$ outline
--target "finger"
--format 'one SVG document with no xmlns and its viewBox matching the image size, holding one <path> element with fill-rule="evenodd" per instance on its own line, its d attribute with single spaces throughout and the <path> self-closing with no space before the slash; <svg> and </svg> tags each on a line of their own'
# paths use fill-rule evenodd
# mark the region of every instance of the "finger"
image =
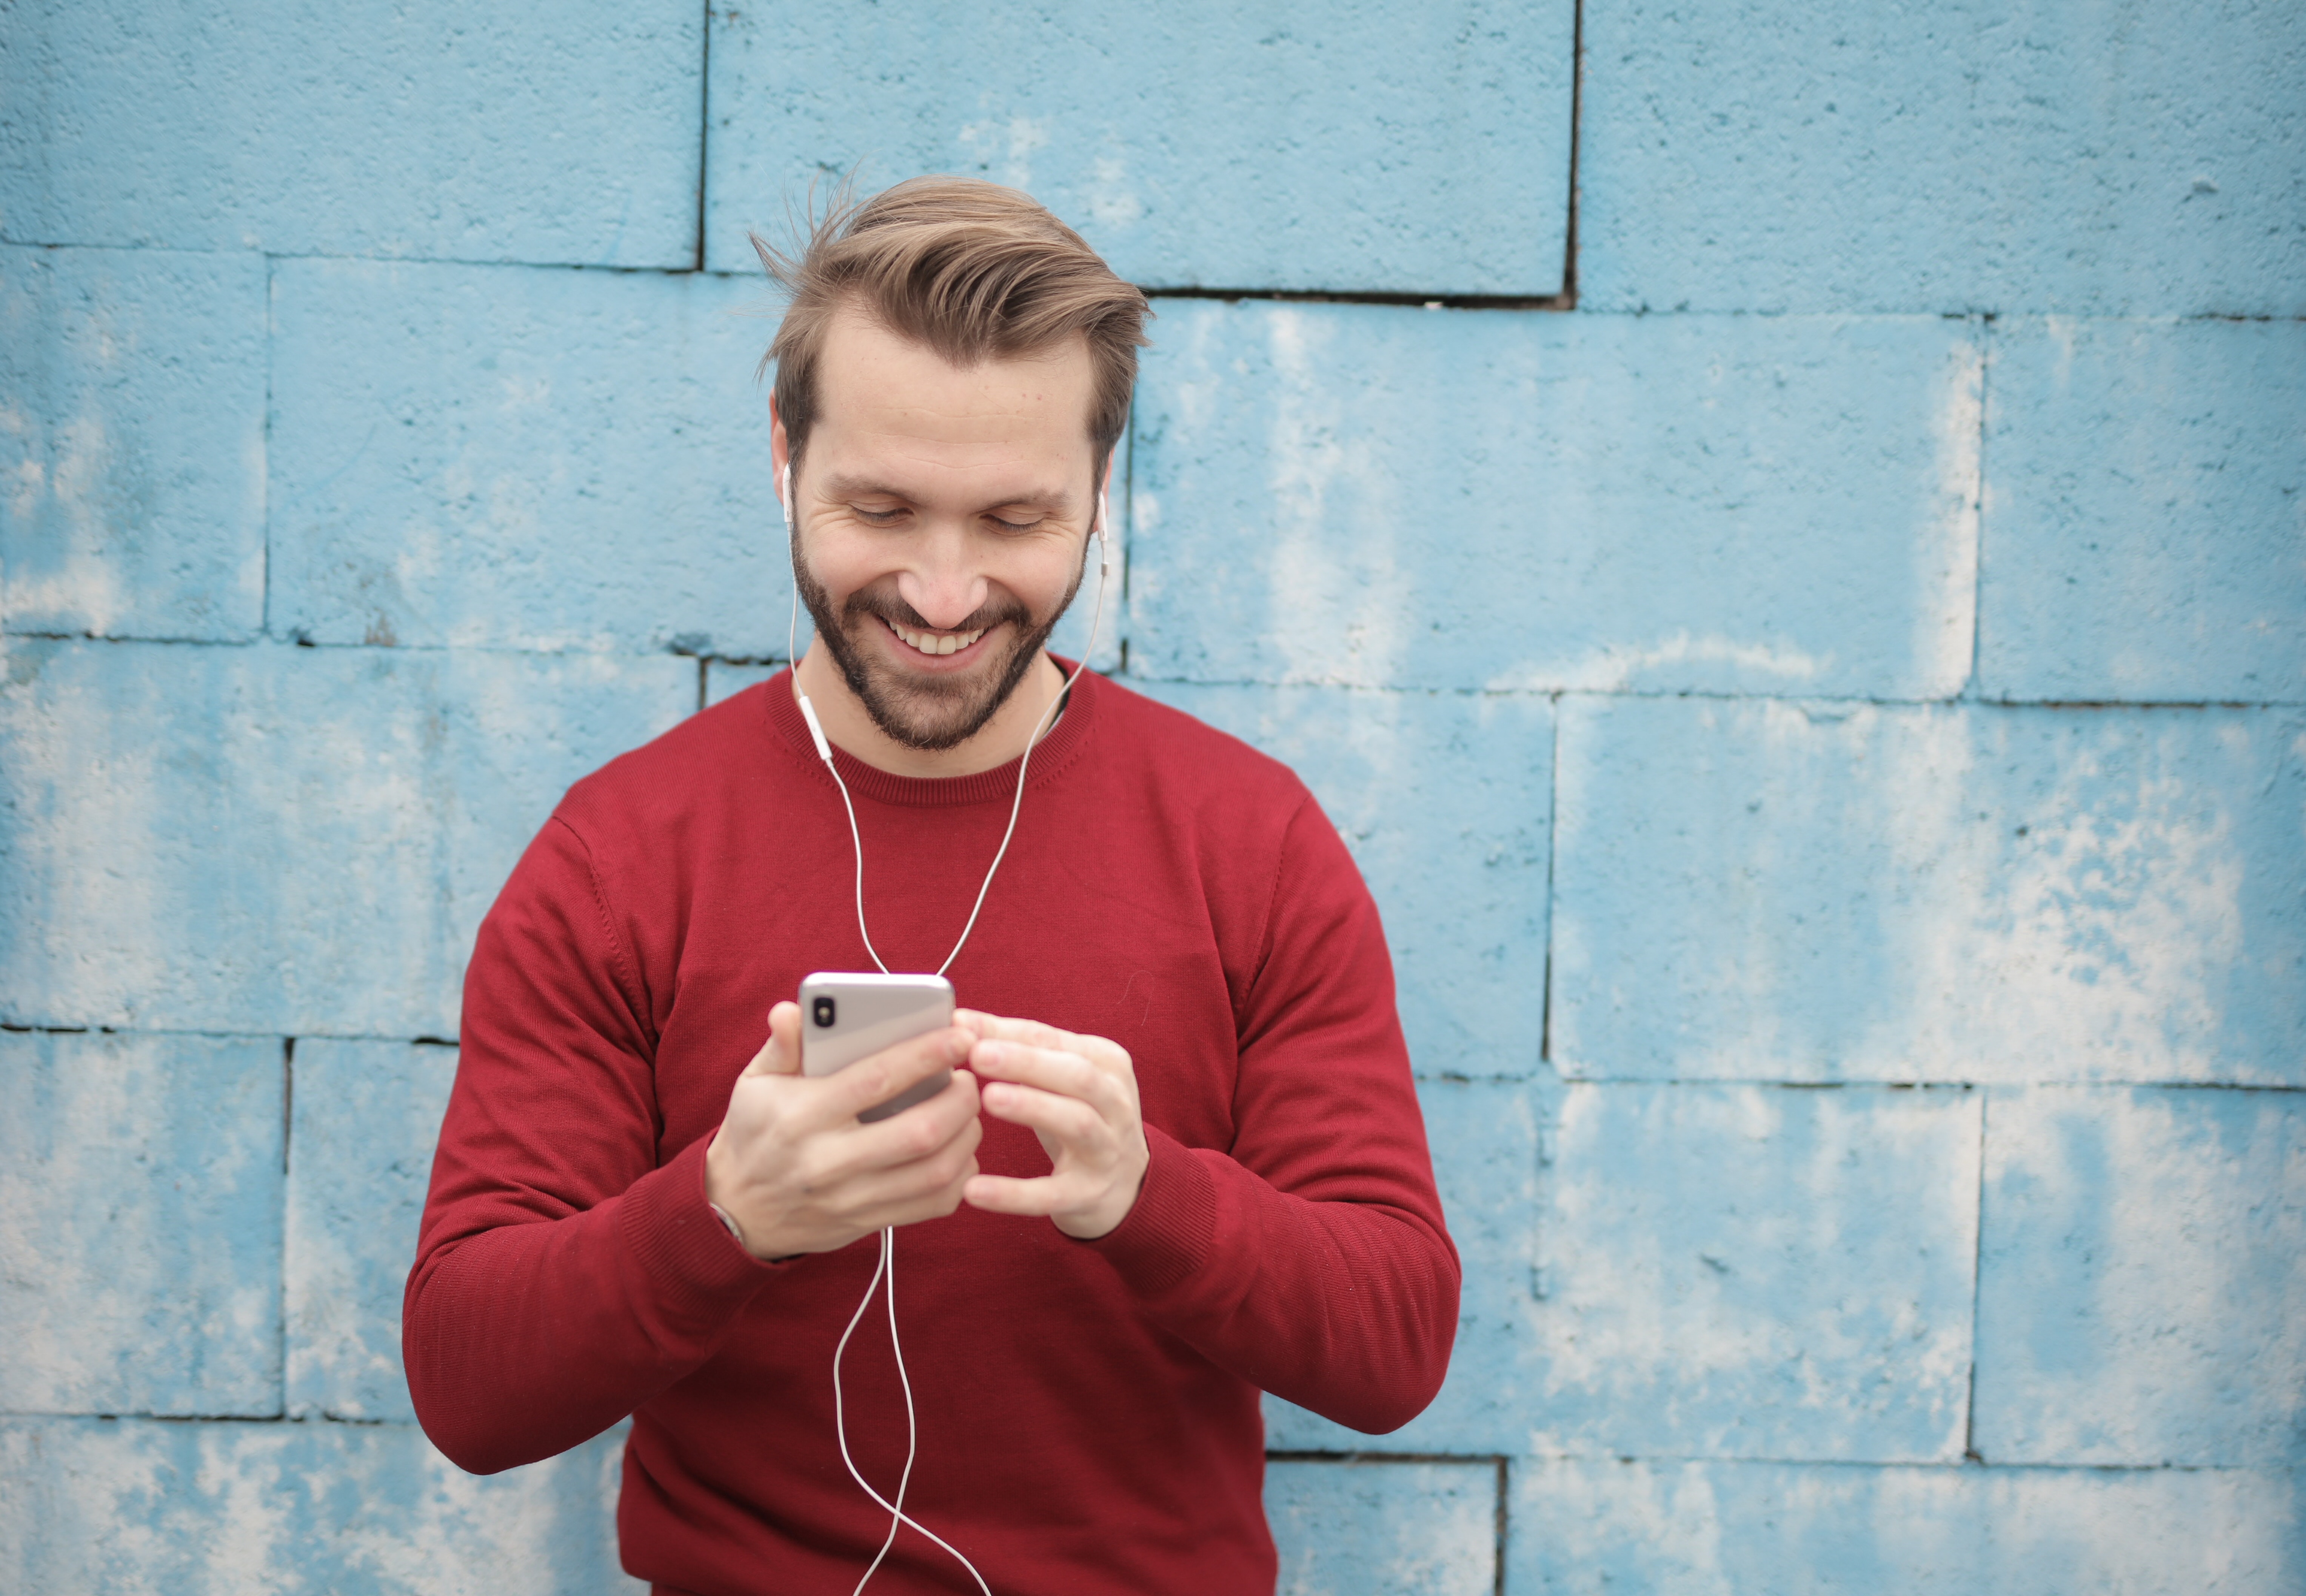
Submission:
<svg viewBox="0 0 2306 1596">
<path fill-rule="evenodd" d="M 826 1140 L 822 1177 L 838 1179 L 910 1165 L 935 1158 L 963 1138 L 972 1148 L 982 1132 L 976 1079 L 967 1071 L 956 1071 L 952 1080 L 934 1097 L 886 1119 L 867 1123 L 850 1119 Z"/>
<path fill-rule="evenodd" d="M 1023 1216 L 1046 1216 L 1080 1205 L 1082 1199 L 1074 1182 L 1056 1175 L 1031 1178 L 1007 1177 L 978 1174 L 965 1183 L 961 1192 L 961 1201 L 982 1211 Z"/>
<path fill-rule="evenodd" d="M 821 1103 L 830 1124 L 855 1118 L 858 1114 L 884 1102 L 941 1071 L 964 1064 L 975 1037 L 959 1028 L 945 1028 L 899 1043 L 850 1064 L 824 1080 L 828 1088 Z"/>
<path fill-rule="evenodd" d="M 1012 1081 L 1094 1102 L 1107 1109 L 1117 1105 L 1120 1093 L 1116 1080 L 1084 1055 L 1074 1052 L 1025 1046 L 1015 1043 L 981 1042 L 970 1050 L 969 1066 L 986 1079 Z"/>
<path fill-rule="evenodd" d="M 799 1038 L 799 1011 L 798 1004 L 790 1001 L 779 1003 L 769 1011 L 769 1037 L 746 1069 L 745 1074 L 799 1074 L 800 1068 Z"/>
<path fill-rule="evenodd" d="M 995 1118 L 1028 1128 L 1074 1152 L 1098 1151 L 1111 1140 L 1110 1127 L 1095 1107 L 1077 1098 L 1009 1083 L 988 1083 L 983 1089 L 984 1110 Z"/>
<path fill-rule="evenodd" d="M 932 1156 L 890 1167 L 861 1170 L 824 1188 L 821 1200 L 853 1223 L 869 1222 L 875 1227 L 886 1220 L 875 1216 L 910 1205 L 958 1198 L 962 1184 L 978 1172 L 976 1156 L 981 1142 L 982 1126 L 973 1121 L 946 1146 L 936 1150 Z"/>
<path fill-rule="evenodd" d="M 1038 1021 L 996 1016 L 975 1011 L 959 1011 L 953 1021 L 986 1038 L 1058 1050 L 1069 1050 L 1084 1038 Z"/>
</svg>

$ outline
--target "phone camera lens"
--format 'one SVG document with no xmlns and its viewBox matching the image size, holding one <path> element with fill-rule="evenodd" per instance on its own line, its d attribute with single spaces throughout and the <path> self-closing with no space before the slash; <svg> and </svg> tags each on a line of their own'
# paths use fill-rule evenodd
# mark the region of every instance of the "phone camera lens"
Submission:
<svg viewBox="0 0 2306 1596">
<path fill-rule="evenodd" d="M 834 1024 L 836 1013 L 835 1000 L 830 996 L 821 995 L 815 998 L 812 1004 L 812 1015 L 814 1022 L 818 1028 L 830 1028 Z"/>
</svg>

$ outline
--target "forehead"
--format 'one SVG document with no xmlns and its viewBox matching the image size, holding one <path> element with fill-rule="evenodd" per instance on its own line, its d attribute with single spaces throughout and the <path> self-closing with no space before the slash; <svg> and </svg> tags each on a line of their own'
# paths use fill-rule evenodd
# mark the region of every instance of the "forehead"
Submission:
<svg viewBox="0 0 2306 1596">
<path fill-rule="evenodd" d="M 1079 337 L 1045 352 L 955 365 L 935 350 L 896 333 L 858 311 L 843 311 L 831 320 L 820 354 L 811 450 L 892 452 L 948 466 L 961 465 L 986 452 L 1067 465 L 1090 452 L 1088 427 L 1094 390 L 1094 371 L 1086 340 Z"/>
</svg>

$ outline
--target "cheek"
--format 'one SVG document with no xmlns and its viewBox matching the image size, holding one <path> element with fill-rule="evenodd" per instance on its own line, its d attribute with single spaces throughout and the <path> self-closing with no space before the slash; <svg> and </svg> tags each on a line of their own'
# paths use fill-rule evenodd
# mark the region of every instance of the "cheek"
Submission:
<svg viewBox="0 0 2306 1596">
<path fill-rule="evenodd" d="M 1037 559 L 1015 571 L 1012 590 L 1038 615 L 1046 617 L 1063 601 L 1080 570 L 1077 551 L 1067 549 L 1050 558 Z M 1093 569 L 1082 576 L 1081 595 L 1090 597 L 1090 585 L 1097 579 Z"/>
<path fill-rule="evenodd" d="M 883 579 L 893 577 L 897 567 L 884 558 L 876 558 L 876 551 L 867 541 L 833 536 L 813 541 L 803 551 L 808 572 L 836 608 L 851 594 Z"/>
</svg>

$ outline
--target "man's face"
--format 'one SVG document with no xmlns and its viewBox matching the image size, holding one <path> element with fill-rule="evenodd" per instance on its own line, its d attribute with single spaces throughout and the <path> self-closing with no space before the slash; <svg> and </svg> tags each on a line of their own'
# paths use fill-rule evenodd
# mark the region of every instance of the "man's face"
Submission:
<svg viewBox="0 0 2306 1596">
<path fill-rule="evenodd" d="M 1029 670 L 1080 581 L 1084 542 L 1093 519 L 1095 461 L 1086 431 L 1094 383 L 1085 340 L 1030 358 L 990 361 L 965 369 L 854 312 L 838 315 L 828 329 L 818 367 L 817 417 L 793 478 L 795 568 L 802 597 L 836 665 L 883 732 L 900 744 L 927 751 L 957 747 L 983 727 Z"/>
</svg>

